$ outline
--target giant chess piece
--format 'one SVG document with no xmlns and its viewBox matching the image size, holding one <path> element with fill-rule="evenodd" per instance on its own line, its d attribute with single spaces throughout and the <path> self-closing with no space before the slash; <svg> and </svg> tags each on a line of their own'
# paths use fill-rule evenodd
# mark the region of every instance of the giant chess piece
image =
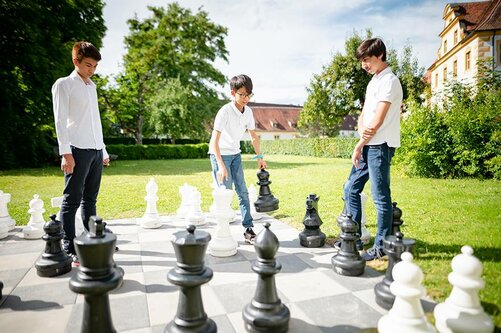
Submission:
<svg viewBox="0 0 501 333">
<path fill-rule="evenodd" d="M 273 196 L 270 190 L 269 185 L 272 181 L 269 181 L 269 173 L 265 169 L 261 169 L 257 174 L 258 180 L 257 185 L 260 185 L 258 198 L 254 204 L 257 212 L 269 212 L 277 210 L 279 207 L 279 200 Z"/>
<path fill-rule="evenodd" d="M 217 327 L 214 321 L 208 318 L 204 310 L 201 294 L 201 285 L 210 281 L 213 276 L 213 271 L 204 265 L 204 258 L 207 246 L 211 238 L 210 234 L 204 231 L 199 231 L 195 232 L 196 227 L 190 224 L 185 231 L 176 232 L 171 239 L 172 244 L 174 248 L 177 260 L 176 267 L 170 270 L 167 276 L 168 280 L 182 289 L 180 290 L 177 311 L 175 318 L 167 326 L 164 331 L 174 333 L 188 332 L 207 333 L 217 332 Z"/>
<path fill-rule="evenodd" d="M 250 206 L 250 212 L 253 219 L 254 220 L 258 220 L 262 219 L 265 214 L 257 212 L 254 204 L 257 200 L 258 196 L 256 187 L 252 184 L 248 187 L 248 191 Z"/>
<path fill-rule="evenodd" d="M 275 234 L 269 230 L 270 224 L 266 222 L 263 229 L 256 237 L 254 245 L 256 251 L 257 259 L 252 266 L 252 270 L 258 274 L 258 280 L 254 297 L 250 303 L 246 305 L 242 313 L 246 330 L 255 333 L 278 333 L 287 332 L 290 318 L 290 310 L 281 302 L 277 292 L 274 275 L 278 273 L 281 269 L 281 264 L 275 260 L 275 255 L 279 247 L 279 242 Z"/>
<path fill-rule="evenodd" d="M 396 235 L 396 233 L 401 231 L 401 229 L 400 228 L 404 221 L 401 219 L 402 215 L 402 210 L 398 207 L 397 206 L 397 202 L 393 202 L 392 205 L 392 224 L 391 235 Z"/>
<path fill-rule="evenodd" d="M 321 232 L 320 227 L 323 223 L 318 213 L 318 205 L 319 197 L 315 194 L 310 194 L 306 199 L 306 213 L 303 222 L 305 228 L 299 235 L 300 244 L 305 247 L 313 248 L 320 247 L 324 246 L 325 242 L 326 236 L 325 234 Z"/>
<path fill-rule="evenodd" d="M 37 194 L 35 194 L 29 204 L 30 210 L 29 208 L 28 212 L 31 216 L 27 226 L 23 228 L 24 239 L 37 239 L 42 237 L 44 233 L 43 229 L 45 222 L 43 216 L 45 209 L 43 208 L 44 204 Z"/>
<path fill-rule="evenodd" d="M 52 277 L 61 275 L 71 271 L 72 258 L 63 251 L 61 245 L 61 241 L 64 235 L 62 224 L 59 220 L 56 220 L 56 215 L 51 215 L 49 221 L 45 223 L 44 228 L 45 234 L 41 238 L 46 242 L 45 251 L 35 264 L 35 267 L 39 276 L 44 277 Z"/>
<path fill-rule="evenodd" d="M 231 207 L 233 196 L 233 191 L 227 188 L 223 185 L 214 187 L 212 193 L 213 199 L 213 203 L 210 209 L 211 216 L 215 218 L 216 215 L 220 220 L 230 223 L 234 221 L 236 215 L 234 210 Z"/>
<path fill-rule="evenodd" d="M 194 191 L 194 187 L 186 183 L 183 183 L 185 184 L 179 187 L 179 192 L 181 196 L 181 202 L 180 207 L 176 210 L 177 217 L 181 219 L 185 219 L 190 209 L 191 204 L 192 192 Z"/>
<path fill-rule="evenodd" d="M 217 226 L 214 239 L 211 240 L 208 246 L 208 251 L 212 256 L 219 257 L 227 257 L 235 255 L 237 252 L 238 242 L 232 237 L 228 221 L 225 214 L 219 214 L 216 210 L 213 216 L 217 221 Z"/>
<path fill-rule="evenodd" d="M 81 206 L 79 206 L 76 212 L 75 217 L 75 236 L 77 237 L 87 231 L 84 226 L 83 223 L 81 210 Z M 51 198 L 51 206 L 54 208 L 58 208 L 60 209 L 64 198 L 65 197 L 61 196 L 59 197 L 55 197 Z M 59 210 L 56 215 L 56 220 L 61 221 L 61 210 L 60 210 Z"/>
<path fill-rule="evenodd" d="M 489 333 L 494 331 L 494 325 L 492 320 L 484 311 L 481 305 L 478 293 L 484 286 L 484 282 L 481 277 L 483 269 L 482 264 L 473 254 L 473 249 L 469 246 L 463 246 L 461 249 L 462 254 L 455 256 L 451 263 L 452 271 L 447 278 L 453 287 L 450 295 L 444 302 L 437 305 L 434 310 L 435 322 L 436 327 L 440 333 L 451 333 L 455 332 L 468 333 Z"/>
<path fill-rule="evenodd" d="M 206 224 L 206 218 L 202 211 L 201 206 L 201 194 L 195 187 L 191 193 L 191 197 L 190 200 L 191 204 L 186 217 L 186 221 L 187 225 L 192 224 L 198 226 Z"/>
<path fill-rule="evenodd" d="M 3 296 L 2 292 L 3 288 L 3 283 L 4 282 L 0 281 L 0 300 L 1 300 Z"/>
<path fill-rule="evenodd" d="M 4 193 L 4 192 L 0 190 L 0 225 L 6 225 L 8 229 L 8 231 L 12 231 L 15 227 L 16 222 L 9 214 L 7 205 L 11 200 L 11 194 L 9 193 Z"/>
<path fill-rule="evenodd" d="M 69 282 L 69 286 L 72 291 L 84 295 L 83 315 L 81 333 L 101 333 L 116 332 L 113 325 L 111 315 L 109 301 L 108 292 L 116 288 L 122 283 L 123 277 L 122 273 L 117 270 L 113 260 L 113 254 L 115 249 L 116 237 L 113 233 L 105 232 L 105 225 L 100 217 L 92 216 L 89 221 L 89 232 L 74 239 L 75 248 L 80 261 L 80 266 L 76 275 L 72 276 Z"/>
<path fill-rule="evenodd" d="M 404 332 L 413 333 L 420 333 L 437 332 L 427 320 L 421 304 L 420 298 L 425 295 L 425 289 L 421 284 L 423 278 L 423 274 L 420 268 L 412 262 L 413 256 L 408 251 L 401 254 L 401 261 L 394 266 L 393 273 L 394 281 L 390 287 L 391 291 L 395 296 L 395 300 L 393 306 L 389 312 L 378 321 L 378 333 L 385 333 Z"/>
<path fill-rule="evenodd" d="M 375 285 L 374 290 L 376 303 L 388 311 L 392 307 L 395 299 L 395 296 L 391 293 L 390 286 L 393 281 L 393 269 L 396 264 L 401 261 L 401 254 L 404 252 L 411 252 L 412 248 L 414 247 L 415 241 L 414 239 L 404 239 L 404 235 L 400 232 L 397 232 L 395 236 L 387 236 L 383 241 L 383 246 L 384 252 L 389 256 L 388 265 L 385 276 L 380 282 Z"/>
<path fill-rule="evenodd" d="M 363 244 L 367 244 L 370 242 L 371 236 L 370 232 L 369 231 L 366 227 L 367 220 L 366 207 L 368 197 L 365 193 L 361 192 L 360 194 L 361 202 L 361 234 L 360 238 Z"/>
<path fill-rule="evenodd" d="M 144 198 L 147 203 L 146 212 L 140 220 L 140 225 L 144 228 L 148 229 L 152 229 L 161 227 L 160 217 L 157 210 L 157 204 L 158 198 L 157 194 L 158 190 L 158 187 L 153 177 L 152 176 L 146 186 L 146 191 L 147 195 Z"/>
<path fill-rule="evenodd" d="M 339 251 L 331 259 L 334 271 L 340 275 L 353 276 L 358 276 L 363 274 L 366 264 L 365 260 L 361 258 L 360 254 L 356 249 L 356 242 L 359 238 L 358 231 L 358 225 L 352 218 L 351 214 L 342 214 L 337 218 L 338 224 L 342 231 L 340 235 L 341 241 L 341 246 Z"/>
<path fill-rule="evenodd" d="M 0 222 L 0 239 L 4 239 L 4 238 L 8 237 L 9 227 L 7 224 L 8 223 L 4 223 Z"/>
</svg>

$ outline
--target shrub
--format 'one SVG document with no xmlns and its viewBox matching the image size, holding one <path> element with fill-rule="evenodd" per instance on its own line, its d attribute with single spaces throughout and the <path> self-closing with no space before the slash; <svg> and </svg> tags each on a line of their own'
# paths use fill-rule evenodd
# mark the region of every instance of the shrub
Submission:
<svg viewBox="0 0 501 333">
<path fill-rule="evenodd" d="M 203 158 L 207 157 L 208 147 L 208 143 L 203 143 L 199 144 L 173 145 L 169 144 L 147 145 L 126 145 L 122 144 L 112 145 L 107 145 L 107 149 L 108 153 L 118 155 L 118 158 L 122 160 L 138 160 L 149 159 L 153 160 L 164 159 L 184 159 Z"/>
</svg>

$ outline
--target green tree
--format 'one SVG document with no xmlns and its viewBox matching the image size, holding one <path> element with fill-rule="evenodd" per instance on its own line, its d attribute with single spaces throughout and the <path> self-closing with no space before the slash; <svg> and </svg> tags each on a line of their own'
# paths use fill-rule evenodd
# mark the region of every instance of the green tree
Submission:
<svg viewBox="0 0 501 333">
<path fill-rule="evenodd" d="M 300 130 L 314 136 L 336 136 L 344 117 L 350 114 L 355 116 L 359 114 L 364 102 L 366 87 L 371 78 L 361 67 L 359 62 L 356 58 L 356 50 L 362 41 L 372 37 L 372 31 L 368 28 L 362 36 L 355 32 L 345 41 L 345 54 L 336 53 L 330 63 L 322 68 L 322 73 L 314 75 L 307 90 L 308 96 L 298 123 Z M 425 83 L 421 80 L 424 70 L 418 66 L 417 59 L 412 57 L 412 47 L 405 46 L 399 59 L 397 51 L 387 46 L 387 62 L 401 81 L 404 93 L 404 102 L 418 101 L 425 87 Z"/>
<path fill-rule="evenodd" d="M 117 80 L 119 86 L 118 90 L 126 101 L 128 108 L 118 108 L 116 112 L 127 114 L 122 118 L 122 126 L 133 133 L 138 144 L 142 142 L 144 132 L 151 124 L 156 134 L 169 134 L 173 140 L 186 136 L 205 139 L 207 135 L 206 124 L 213 118 L 221 99 L 214 86 L 224 85 L 226 80 L 223 74 L 213 66 L 214 61 L 219 58 L 226 60 L 228 52 L 223 41 L 227 34 L 227 29 L 210 21 L 206 12 L 201 10 L 194 14 L 188 9 L 184 9 L 174 2 L 166 8 L 148 7 L 153 16 L 140 21 L 137 17 L 128 21 L 130 33 L 125 39 L 127 50 L 124 60 L 125 73 Z M 175 126 L 175 130 L 170 130 L 166 133 L 161 133 L 171 126 Z M 175 122 L 177 115 L 186 115 L 186 118 L 177 118 L 178 123 Z M 154 109 L 154 121 L 150 120 Z M 174 103 L 183 102 L 178 106 L 174 107 Z M 166 122 L 156 125 L 156 121 Z M 180 96 L 187 99 L 181 101 Z"/>
<path fill-rule="evenodd" d="M 51 96 L 51 87 L 57 78 L 68 75 L 73 67 L 71 60 L 71 48 L 74 41 L 87 40 L 100 47 L 105 31 L 104 21 L 102 15 L 103 1 L 73 0 L 52 1 L 48 0 L 0 0 L 0 81 L 3 85 L 0 94 L 0 169 L 19 167 L 28 167 L 39 166 L 50 161 L 53 155 L 54 131 Z"/>
</svg>

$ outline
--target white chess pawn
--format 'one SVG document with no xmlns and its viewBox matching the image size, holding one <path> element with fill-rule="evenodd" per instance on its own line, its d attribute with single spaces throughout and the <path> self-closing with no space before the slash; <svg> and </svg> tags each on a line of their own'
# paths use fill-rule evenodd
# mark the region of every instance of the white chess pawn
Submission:
<svg viewBox="0 0 501 333">
<path fill-rule="evenodd" d="M 226 188 L 223 184 L 219 187 L 215 187 L 212 192 L 213 200 L 212 210 L 211 215 L 215 217 L 217 214 L 217 218 L 222 219 L 229 223 L 233 222 L 236 216 L 235 212 L 231 207 L 233 196 L 233 190 L 226 189 Z"/>
<path fill-rule="evenodd" d="M 79 236 L 86 231 L 83 225 L 83 222 L 81 212 L 81 207 L 79 207 L 76 212 L 75 217 L 75 236 L 77 237 Z M 51 198 L 51 205 L 53 208 L 57 208 L 61 209 L 62 202 L 64 197 L 60 196 L 61 197 L 55 197 Z M 56 216 L 57 220 L 61 221 L 61 210 L 59 210 L 56 214 Z"/>
<path fill-rule="evenodd" d="M 15 228 L 15 220 L 10 217 L 8 210 L 7 205 L 11 200 L 11 194 L 9 193 L 4 193 L 4 192 L 0 190 L 0 224 L 8 226 L 7 227 L 9 232 Z"/>
<path fill-rule="evenodd" d="M 250 212 L 253 219 L 254 220 L 258 220 L 262 218 L 265 214 L 257 212 L 255 208 L 254 204 L 256 201 L 258 196 L 256 187 L 252 184 L 248 188 L 250 207 Z"/>
<path fill-rule="evenodd" d="M 144 198 L 147 203 L 147 205 L 145 213 L 139 222 L 142 227 L 148 229 L 158 228 L 161 226 L 160 217 L 157 210 L 157 204 L 158 198 L 157 194 L 158 190 L 158 187 L 152 176 L 147 184 L 146 189 L 147 194 Z"/>
<path fill-rule="evenodd" d="M 179 187 L 179 192 L 181 196 L 181 202 L 180 206 L 177 210 L 176 213 L 177 213 L 177 217 L 181 219 L 185 219 L 189 211 L 191 205 L 190 201 L 192 197 L 191 193 L 193 192 L 194 188 L 194 187 L 186 183 L 184 183 L 184 185 Z"/>
<path fill-rule="evenodd" d="M 208 247 L 208 253 L 216 257 L 227 257 L 235 255 L 237 252 L 238 242 L 232 237 L 229 226 L 229 222 L 227 217 L 224 213 L 218 213 L 217 210 L 214 214 L 214 218 L 216 219 L 217 227 L 215 232 L 215 236 L 210 240 Z"/>
<path fill-rule="evenodd" d="M 206 218 L 201 209 L 201 193 L 194 188 L 191 193 L 190 204 L 189 210 L 186 216 L 186 224 L 192 224 L 196 226 L 206 224 Z"/>
<path fill-rule="evenodd" d="M 361 237 L 360 237 L 363 244 L 368 244 L 371 238 L 371 235 L 369 231 L 366 227 L 367 218 L 366 213 L 366 205 L 368 198 L 368 197 L 365 193 L 361 192 L 360 194 L 361 200 Z"/>
<path fill-rule="evenodd" d="M 468 333 L 489 333 L 494 331 L 494 325 L 492 320 L 484 311 L 481 305 L 478 293 L 484 286 L 484 282 L 481 277 L 483 269 L 482 263 L 473 254 L 473 249 L 469 246 L 463 246 L 461 249 L 462 254 L 455 256 L 451 263 L 452 271 L 447 278 L 453 287 L 450 295 L 444 302 L 437 305 L 434 310 L 434 314 L 437 328 L 440 333 L 451 333 L 455 332 Z"/>
<path fill-rule="evenodd" d="M 435 328 L 426 319 L 420 300 L 421 297 L 425 295 L 425 288 L 421 285 L 423 278 L 422 270 L 418 266 L 412 262 L 413 256 L 408 252 L 404 252 L 401 256 L 402 261 L 395 265 L 392 272 L 394 281 L 390 286 L 390 290 L 395 296 L 395 300 L 393 306 L 389 311 L 390 312 L 379 319 L 378 324 L 378 333 L 385 333 L 404 332 L 409 333 L 421 333 L 436 332 Z"/>
<path fill-rule="evenodd" d="M 30 208 L 28 212 L 31 216 L 27 226 L 23 229 L 24 239 L 34 239 L 41 238 L 44 233 L 43 227 L 45 223 L 43 216 L 45 209 L 43 209 L 44 203 L 39 197 L 39 195 L 35 194 L 32 199 L 29 203 Z"/>
</svg>

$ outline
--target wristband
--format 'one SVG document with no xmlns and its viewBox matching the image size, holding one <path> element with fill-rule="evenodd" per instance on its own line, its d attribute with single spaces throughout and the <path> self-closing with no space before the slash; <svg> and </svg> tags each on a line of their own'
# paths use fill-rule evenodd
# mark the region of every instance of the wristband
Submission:
<svg viewBox="0 0 501 333">
<path fill-rule="evenodd" d="M 253 159 L 263 159 L 264 156 L 261 154 L 257 155 L 255 155 L 255 156 L 251 158 Z"/>
</svg>

